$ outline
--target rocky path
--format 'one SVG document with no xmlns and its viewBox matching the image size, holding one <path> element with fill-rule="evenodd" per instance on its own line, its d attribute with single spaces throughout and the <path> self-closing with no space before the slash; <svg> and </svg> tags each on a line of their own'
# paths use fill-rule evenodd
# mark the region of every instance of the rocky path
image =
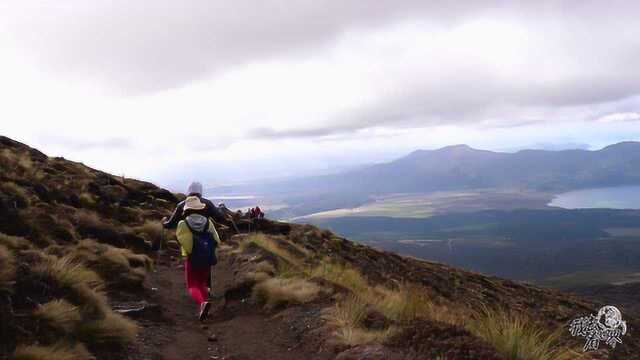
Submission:
<svg viewBox="0 0 640 360">
<path fill-rule="evenodd" d="M 197 360 L 290 359 L 316 359 L 318 355 L 305 352 L 298 335 L 285 317 L 266 312 L 249 301 L 250 294 L 236 291 L 228 292 L 234 277 L 230 257 L 222 252 L 220 262 L 214 269 L 214 293 L 221 296 L 219 300 L 214 300 L 209 319 L 201 324 L 196 318 L 197 307 L 184 289 L 183 270 L 179 262 L 163 258 L 158 261 L 156 272 L 151 275 L 148 287 L 153 288 L 151 301 L 160 305 L 161 311 L 161 319 L 141 319 L 140 347 L 132 355 L 131 359 Z"/>
</svg>

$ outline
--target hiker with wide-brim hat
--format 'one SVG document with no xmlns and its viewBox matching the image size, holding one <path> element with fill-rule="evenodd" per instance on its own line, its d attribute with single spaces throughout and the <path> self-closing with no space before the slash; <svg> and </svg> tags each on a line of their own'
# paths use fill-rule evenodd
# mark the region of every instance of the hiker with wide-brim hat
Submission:
<svg viewBox="0 0 640 360">
<path fill-rule="evenodd" d="M 220 239 L 212 221 L 207 215 L 206 206 L 198 196 L 189 196 L 184 200 L 183 210 L 184 220 L 180 220 L 177 225 L 176 236 L 181 248 L 181 255 L 185 259 L 184 266 L 186 287 L 189 294 L 199 306 L 198 318 L 202 321 L 207 318 L 211 305 L 208 299 L 208 289 L 212 266 L 217 264 L 216 249 L 220 242 Z"/>
</svg>

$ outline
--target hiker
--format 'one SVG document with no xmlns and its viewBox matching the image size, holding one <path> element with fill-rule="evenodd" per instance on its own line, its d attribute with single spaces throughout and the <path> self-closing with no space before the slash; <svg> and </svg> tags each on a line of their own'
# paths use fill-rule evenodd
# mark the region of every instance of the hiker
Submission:
<svg viewBox="0 0 640 360">
<path fill-rule="evenodd" d="M 264 214 L 258 205 L 257 207 L 256 205 L 255 212 L 256 210 L 256 215 L 259 219 L 263 219 L 264 218 Z"/>
<path fill-rule="evenodd" d="M 206 205 L 205 211 L 207 217 L 211 218 L 218 223 L 224 222 L 225 218 L 223 214 L 219 210 L 211 201 L 203 197 L 203 187 L 201 183 L 197 182 L 193 182 L 188 186 L 187 196 L 194 196 L 198 197 L 200 201 Z M 185 201 L 181 201 L 178 205 L 168 220 L 163 219 L 163 226 L 168 229 L 175 228 L 178 224 L 178 222 L 184 218 L 183 211 Z"/>
<path fill-rule="evenodd" d="M 181 248 L 181 254 L 185 259 L 184 263 L 186 287 L 188 292 L 200 307 L 198 318 L 202 322 L 207 318 L 211 305 L 208 300 L 211 274 L 211 268 L 217 263 L 216 250 L 220 240 L 213 223 L 208 217 L 207 205 L 196 195 L 186 198 L 182 208 L 185 219 L 178 222 L 176 236 Z"/>
<path fill-rule="evenodd" d="M 224 214 L 209 200 L 203 197 L 202 198 L 203 191 L 203 187 L 201 183 L 194 180 L 188 187 L 187 193 L 187 197 L 196 196 L 199 200 L 199 201 L 205 205 L 205 209 L 199 211 L 202 211 L 204 216 L 214 220 L 216 222 L 220 223 L 224 222 L 225 218 Z M 186 200 L 184 200 L 177 204 L 175 209 L 169 219 L 163 218 L 162 223 L 163 227 L 169 229 L 176 228 L 181 220 L 185 220 L 184 208 Z M 210 292 L 212 287 L 211 280 L 210 277 L 207 283 Z M 157 250 L 156 246 L 153 248 Z"/>
</svg>

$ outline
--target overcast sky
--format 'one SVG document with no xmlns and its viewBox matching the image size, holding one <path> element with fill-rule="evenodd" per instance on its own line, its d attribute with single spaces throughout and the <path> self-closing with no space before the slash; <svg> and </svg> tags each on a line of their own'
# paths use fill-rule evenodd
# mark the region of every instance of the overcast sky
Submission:
<svg viewBox="0 0 640 360">
<path fill-rule="evenodd" d="M 0 4 L 0 133 L 27 143 L 51 155 L 64 156 L 113 173 L 152 180 L 163 185 L 181 184 L 196 176 L 213 185 L 248 179 L 305 174 L 392 159 L 419 148 L 427 149 L 460 143 L 499 151 L 524 147 L 598 147 L 624 140 L 640 140 L 640 1 L 529 1 L 458 1 L 452 2 L 365 0 L 218 1 L 214 0 L 58 1 L 4 0 Z"/>
</svg>

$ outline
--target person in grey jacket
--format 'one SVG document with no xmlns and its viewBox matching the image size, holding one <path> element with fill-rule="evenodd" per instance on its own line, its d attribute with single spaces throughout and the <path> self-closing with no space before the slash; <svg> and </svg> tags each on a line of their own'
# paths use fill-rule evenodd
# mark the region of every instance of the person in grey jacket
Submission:
<svg viewBox="0 0 640 360">
<path fill-rule="evenodd" d="M 187 196 L 197 196 L 205 206 L 204 215 L 219 223 L 225 222 L 225 217 L 219 209 L 209 200 L 202 197 L 203 187 L 201 183 L 193 181 L 189 186 L 187 192 Z M 167 219 L 165 218 L 162 223 L 163 227 L 169 229 L 176 228 L 180 220 L 184 220 L 184 209 L 185 201 L 181 201 L 176 207 L 171 216 Z"/>
</svg>

